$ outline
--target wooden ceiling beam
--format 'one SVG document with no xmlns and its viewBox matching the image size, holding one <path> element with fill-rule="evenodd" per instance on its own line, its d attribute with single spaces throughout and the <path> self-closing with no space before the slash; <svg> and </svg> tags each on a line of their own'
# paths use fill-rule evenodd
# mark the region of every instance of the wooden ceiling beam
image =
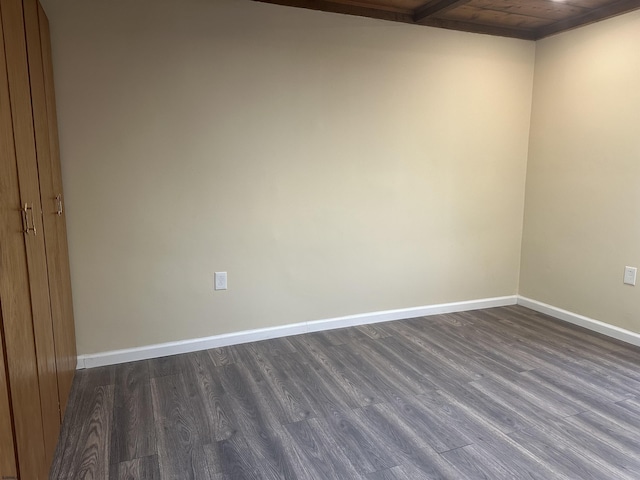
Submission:
<svg viewBox="0 0 640 480">
<path fill-rule="evenodd" d="M 407 23 L 414 23 L 412 12 L 408 10 L 378 8 L 363 6 L 356 3 L 344 3 L 327 0 L 254 0 L 262 3 L 266 3 L 317 10 L 328 12 L 352 15 L 379 19 Z"/>
<path fill-rule="evenodd" d="M 420 7 L 412 8 L 417 2 L 387 0 L 386 5 L 379 1 L 363 0 L 253 0 L 260 2 L 378 19 L 493 35 L 535 40 L 611 17 L 640 9 L 640 0 L 610 0 L 603 6 L 602 1 L 570 0 L 566 6 L 556 5 L 556 11 L 572 15 L 568 18 L 555 21 L 549 18 L 550 23 L 537 27 L 531 22 L 523 21 L 521 26 L 506 24 L 514 22 L 502 21 L 498 18 L 482 18 L 482 15 L 473 15 L 472 9 L 465 7 L 458 11 L 454 10 L 472 2 L 472 0 L 422 0 Z M 502 0 L 491 2 L 487 0 L 479 3 L 483 10 L 507 13 L 517 13 L 517 6 L 531 0 Z M 535 12 L 535 7 L 541 10 L 542 0 L 537 0 L 527 5 L 527 13 Z M 453 10 L 460 13 L 459 18 L 442 18 L 445 13 Z M 600 5 L 590 8 L 586 5 Z M 538 18 L 547 18 L 544 14 Z M 559 12 L 556 18 L 560 18 Z"/>
<path fill-rule="evenodd" d="M 584 14 L 559 21 L 547 26 L 541 27 L 536 30 L 535 40 L 540 39 L 555 34 L 596 22 L 608 18 L 630 12 L 634 10 L 640 9 L 640 2 L 637 0 L 621 0 L 615 3 L 610 4 L 591 10 Z"/>
<path fill-rule="evenodd" d="M 424 21 L 430 17 L 440 14 L 470 2 L 472 0 L 441 0 L 434 2 L 430 2 L 416 9 L 413 15 L 413 19 L 415 23 L 424 24 Z"/>
<path fill-rule="evenodd" d="M 421 25 L 460 31 L 498 36 L 515 38 L 527 40 L 534 40 L 536 37 L 536 32 L 532 30 L 516 28 L 482 24 L 430 17 L 421 22 Z"/>
</svg>

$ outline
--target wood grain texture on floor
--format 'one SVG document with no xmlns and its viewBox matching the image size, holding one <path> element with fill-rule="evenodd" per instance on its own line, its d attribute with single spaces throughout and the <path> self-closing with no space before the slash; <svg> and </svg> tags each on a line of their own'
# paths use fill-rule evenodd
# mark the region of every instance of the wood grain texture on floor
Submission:
<svg viewBox="0 0 640 480">
<path fill-rule="evenodd" d="M 640 479 L 640 349 L 561 322 L 519 306 L 514 306 L 404 320 L 288 337 L 78 372 L 51 472 L 51 479 L 157 480 L 324 479 L 398 480 L 403 479 L 532 479 L 601 480 Z"/>
</svg>

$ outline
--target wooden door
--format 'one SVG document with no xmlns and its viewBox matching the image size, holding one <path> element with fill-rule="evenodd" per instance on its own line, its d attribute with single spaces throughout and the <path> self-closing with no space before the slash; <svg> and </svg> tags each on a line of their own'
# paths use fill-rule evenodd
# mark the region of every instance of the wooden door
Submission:
<svg viewBox="0 0 640 480">
<path fill-rule="evenodd" d="M 2 325 L 2 310 L 0 305 L 0 479 L 6 480 L 17 478 L 17 467 L 15 453 L 12 422 L 12 418 L 9 399 L 9 389 L 7 377 L 7 373 L 4 361 L 5 352 L 4 345 L 4 339 Z"/>
<path fill-rule="evenodd" d="M 41 194 L 43 209 L 51 301 L 61 414 L 64 415 L 77 364 L 76 344 L 66 228 L 66 223 L 58 138 L 57 116 L 55 99 L 49 25 L 44 11 L 38 3 L 38 14 L 44 76 L 49 147 L 49 168 L 43 167 L 39 168 L 41 183 Z M 42 177 L 47 175 L 51 176 L 49 181 Z"/>
<path fill-rule="evenodd" d="M 57 124 L 48 23 L 44 11 L 37 0 L 23 0 L 35 135 L 45 249 L 46 255 L 53 338 L 58 391 L 56 399 L 60 424 L 63 416 L 76 367 L 75 334 L 71 301 L 70 283 L 62 191 L 62 184 L 57 136 Z M 49 445 L 52 454 L 54 445 Z"/>
<path fill-rule="evenodd" d="M 36 357 L 35 339 L 23 219 L 14 140 L 12 111 L 14 104 L 10 102 L 7 62 L 15 62 L 6 55 L 8 44 L 19 42 L 20 31 L 6 27 L 16 19 L 16 5 L 6 0 L 0 0 L 0 300 L 5 365 L 10 391 L 15 449 L 19 465 L 20 475 L 24 480 L 46 479 L 47 473 L 40 396 L 40 387 L 38 365 Z M 13 82 L 20 79 L 14 74 Z"/>
<path fill-rule="evenodd" d="M 19 205 L 26 206 L 26 216 L 30 224 L 24 238 L 27 256 L 28 273 L 40 395 L 41 415 L 45 447 L 45 465 L 50 465 L 56 447 L 60 426 L 60 410 L 58 400 L 57 371 L 55 356 L 46 255 L 45 250 L 36 147 L 35 143 L 48 145 L 46 122 L 42 123 L 41 113 L 34 114 L 32 108 L 32 96 L 36 105 L 44 105 L 44 89 L 42 77 L 42 63 L 35 61 L 29 66 L 26 37 L 37 35 L 39 46 L 39 29 L 37 21 L 37 7 L 26 0 L 26 18 L 22 0 L 1 0 L 7 73 L 20 197 Z M 35 43 L 29 40 L 29 46 L 37 56 Z M 25 21 L 29 23 L 25 32 Z M 41 68 L 37 72 L 38 62 Z M 49 151 L 44 146 L 42 151 Z M 36 72 L 30 71 L 31 66 Z"/>
</svg>

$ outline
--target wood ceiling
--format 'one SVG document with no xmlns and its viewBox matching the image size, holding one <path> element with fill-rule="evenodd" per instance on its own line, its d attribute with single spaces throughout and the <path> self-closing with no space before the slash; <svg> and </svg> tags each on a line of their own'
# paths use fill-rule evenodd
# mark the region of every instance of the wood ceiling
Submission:
<svg viewBox="0 0 640 480">
<path fill-rule="evenodd" d="M 256 0 L 263 2 L 388 20 L 479 33 L 535 40 L 640 8 L 640 0 Z"/>
</svg>

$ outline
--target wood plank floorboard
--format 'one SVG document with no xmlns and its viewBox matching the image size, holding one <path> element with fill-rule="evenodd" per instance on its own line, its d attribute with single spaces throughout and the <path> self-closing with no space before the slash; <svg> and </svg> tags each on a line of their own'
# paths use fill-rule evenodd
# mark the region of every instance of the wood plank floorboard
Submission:
<svg viewBox="0 0 640 480">
<path fill-rule="evenodd" d="M 158 459 L 156 455 L 153 456 L 137 458 L 133 460 L 111 465 L 109 475 L 110 475 L 109 480 L 136 480 L 142 478 L 152 480 L 160 480 L 160 473 L 158 463 Z"/>
<path fill-rule="evenodd" d="M 410 319 L 294 336 L 77 372 L 50 475 L 53 480 L 99 479 L 104 480 L 384 480 L 421 479 L 640 480 L 640 349 L 518 306 L 512 306 Z"/>
<path fill-rule="evenodd" d="M 121 425 L 128 430 L 116 435 L 111 435 L 110 458 L 110 464 L 117 464 L 154 455 L 157 451 L 154 416 L 152 407 L 149 371 L 147 362 L 134 362 L 115 366 L 115 385 L 113 421 L 113 425 Z M 138 464 L 134 463 L 131 465 L 146 465 L 146 463 Z"/>
</svg>

